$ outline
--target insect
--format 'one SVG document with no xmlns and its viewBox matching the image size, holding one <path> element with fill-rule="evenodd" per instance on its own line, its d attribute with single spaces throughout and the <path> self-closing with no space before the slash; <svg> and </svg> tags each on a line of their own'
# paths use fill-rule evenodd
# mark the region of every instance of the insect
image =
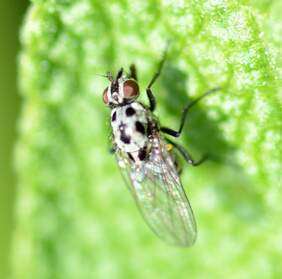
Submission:
<svg viewBox="0 0 282 279">
<path fill-rule="evenodd" d="M 122 174 L 130 191 L 134 198 L 139 209 L 145 220 L 154 233 L 167 243 L 179 246 L 190 246 L 194 244 L 197 234 L 197 229 L 194 216 L 179 176 L 179 166 L 175 150 L 190 164 L 197 167 L 206 159 L 206 155 L 200 161 L 194 161 L 185 148 L 165 136 L 179 137 L 183 129 L 188 112 L 196 103 L 206 96 L 219 89 L 215 88 L 197 98 L 183 109 L 179 130 L 175 130 L 161 125 L 154 113 L 156 101 L 151 88 L 161 73 L 166 56 L 165 51 L 157 71 L 149 83 L 146 92 L 149 102 L 148 106 L 137 101 L 139 94 L 139 88 L 135 66 L 131 64 L 129 76 L 125 76 L 122 67 L 114 78 L 110 72 L 106 76 L 110 83 L 103 93 L 103 101 L 111 110 L 111 119 L 113 150 Z"/>
</svg>

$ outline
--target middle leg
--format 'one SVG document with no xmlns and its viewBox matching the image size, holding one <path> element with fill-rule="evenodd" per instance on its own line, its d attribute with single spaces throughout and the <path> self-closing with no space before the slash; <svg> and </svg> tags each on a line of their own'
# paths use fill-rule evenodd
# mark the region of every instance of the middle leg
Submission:
<svg viewBox="0 0 282 279">
<path fill-rule="evenodd" d="M 194 100 L 185 107 L 182 113 L 180 125 L 178 131 L 172 129 L 167 127 L 161 127 L 160 130 L 165 133 L 174 137 L 178 137 L 180 136 L 183 129 L 184 125 L 186 121 L 186 117 L 191 108 L 201 100 L 205 97 L 221 89 L 219 88 L 215 88 L 208 91 Z"/>
</svg>

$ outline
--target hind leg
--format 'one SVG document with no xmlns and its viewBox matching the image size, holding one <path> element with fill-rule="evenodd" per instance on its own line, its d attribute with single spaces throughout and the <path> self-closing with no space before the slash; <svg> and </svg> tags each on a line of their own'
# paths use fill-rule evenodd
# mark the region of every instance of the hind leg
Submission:
<svg viewBox="0 0 282 279">
<path fill-rule="evenodd" d="M 200 165 L 208 159 L 208 155 L 206 153 L 200 160 L 196 161 L 195 161 L 186 149 L 181 145 L 174 142 L 167 138 L 164 138 L 174 147 L 175 147 L 185 160 L 187 163 L 193 166 L 198 166 Z"/>
</svg>

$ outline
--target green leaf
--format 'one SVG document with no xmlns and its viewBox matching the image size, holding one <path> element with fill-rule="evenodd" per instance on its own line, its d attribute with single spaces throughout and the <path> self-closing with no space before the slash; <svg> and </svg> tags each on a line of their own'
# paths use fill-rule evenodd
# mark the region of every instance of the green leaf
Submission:
<svg viewBox="0 0 282 279">
<path fill-rule="evenodd" d="M 17 208 L 17 226 L 14 239 L 14 278 L 65 278 L 223 278 L 278 278 L 281 274 L 281 204 L 282 112 L 281 108 L 282 40 L 282 3 L 278 0 L 250 1 L 198 0 L 127 1 L 69 0 L 33 0 L 21 34 L 23 48 L 20 60 L 20 84 L 24 99 L 20 124 L 20 134 L 16 155 L 19 189 Z M 222 91 L 206 99 L 191 111 L 181 141 L 197 159 L 206 151 L 217 156 L 217 162 L 211 161 L 198 168 L 183 166 L 183 184 L 191 201 L 198 224 L 198 240 L 192 249 L 179 249 L 163 244 L 146 226 L 139 214 L 121 178 L 113 157 L 108 153 L 110 129 L 109 111 L 102 102 L 102 93 L 108 81 L 98 76 L 110 70 L 114 72 L 122 66 L 127 69 L 132 62 L 136 63 L 142 92 L 156 70 L 167 41 L 171 42 L 167 60 L 161 77 L 153 88 L 158 103 L 157 114 L 165 125 L 178 128 L 182 108 L 189 100 L 214 87 L 221 86 Z M 140 99 L 147 101 L 144 93 Z"/>
</svg>

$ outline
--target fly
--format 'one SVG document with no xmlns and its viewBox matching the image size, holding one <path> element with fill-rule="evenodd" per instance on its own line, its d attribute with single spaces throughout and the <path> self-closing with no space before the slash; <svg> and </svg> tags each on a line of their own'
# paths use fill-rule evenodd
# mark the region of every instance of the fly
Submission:
<svg viewBox="0 0 282 279">
<path fill-rule="evenodd" d="M 218 90 L 218 88 L 213 89 L 200 96 L 186 106 L 183 110 L 179 130 L 174 130 L 167 127 L 161 126 L 154 112 L 156 105 L 156 101 L 151 88 L 161 73 L 166 55 L 166 51 L 156 73 L 151 80 L 146 90 L 149 107 L 137 101 L 139 94 L 139 88 L 135 65 L 130 66 L 130 75 L 124 76 L 122 67 L 114 78 L 110 72 L 106 76 L 110 82 L 109 86 L 103 91 L 103 101 L 111 110 L 111 119 L 113 148 L 119 167 L 129 189 L 135 200 L 138 207 L 146 222 L 155 234 L 168 243 L 179 246 L 192 246 L 197 238 L 197 228 L 192 209 L 180 180 L 178 163 L 175 151 L 176 149 L 190 165 L 197 166 L 206 160 L 206 155 L 198 161 L 194 161 L 189 153 L 184 147 L 168 138 L 165 134 L 176 138 L 180 136 L 184 126 L 188 112 L 195 104 L 206 96 Z"/>
</svg>

